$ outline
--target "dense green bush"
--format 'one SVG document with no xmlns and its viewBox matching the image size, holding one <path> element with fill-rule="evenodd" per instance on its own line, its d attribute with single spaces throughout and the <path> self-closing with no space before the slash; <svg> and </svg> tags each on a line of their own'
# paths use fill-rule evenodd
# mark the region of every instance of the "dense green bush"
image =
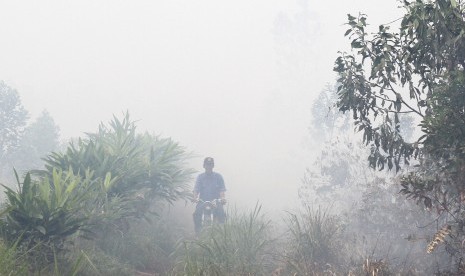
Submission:
<svg viewBox="0 0 465 276">
<path fill-rule="evenodd" d="M 41 175 L 49 175 L 56 167 L 65 170 L 71 170 L 82 176 L 87 176 L 92 180 L 102 184 L 94 186 L 92 201 L 87 203 L 83 211 L 87 212 L 94 226 L 94 230 L 104 232 L 115 227 L 122 231 L 127 230 L 130 220 L 143 217 L 151 211 L 158 211 L 151 207 L 154 203 L 173 202 L 178 199 L 187 198 L 189 194 L 189 188 L 187 184 L 193 171 L 185 168 L 185 161 L 189 156 L 183 148 L 170 139 L 164 139 L 148 134 L 136 134 L 136 127 L 127 113 L 122 121 L 115 117 L 108 125 L 101 124 L 97 132 L 88 134 L 85 139 L 80 139 L 75 143 L 71 142 L 65 152 L 54 152 L 46 158 L 46 170 L 41 171 Z"/>
<path fill-rule="evenodd" d="M 53 152 L 45 160 L 46 164 L 45 169 L 28 173 L 22 182 L 17 175 L 19 187 L 17 191 L 6 186 L 6 204 L 0 215 L 4 218 L 1 229 L 4 241 L 9 245 L 16 241 L 21 252 L 26 252 L 31 257 L 28 263 L 34 273 L 44 270 L 60 273 L 62 264 L 71 263 L 82 258 L 80 254 L 84 254 L 88 263 L 96 264 L 94 271 L 109 271 L 104 267 L 117 267 L 112 262 L 120 263 L 130 271 L 134 269 L 134 262 L 127 265 L 126 257 L 115 251 L 122 248 L 106 246 L 104 240 L 118 241 L 115 237 L 120 236 L 124 238 L 119 240 L 128 253 L 126 237 L 129 237 L 133 226 L 140 225 L 140 218 L 146 218 L 160 212 L 159 206 L 189 197 L 190 192 L 187 184 L 193 171 L 185 168 L 185 161 L 189 156 L 183 148 L 173 141 L 148 134 L 136 134 L 135 125 L 127 113 L 122 121 L 116 118 L 107 125 L 101 124 L 97 133 L 89 134 L 75 143 L 71 142 L 65 152 Z M 76 234 L 83 234 L 94 241 L 85 242 Z M 78 252 L 72 256 L 68 252 Z"/>
<path fill-rule="evenodd" d="M 167 201 L 171 202 L 188 195 L 187 179 L 189 180 L 193 171 L 184 167 L 186 159 L 189 157 L 184 148 L 170 139 L 151 135 L 147 133 L 137 135 L 135 123 L 131 121 L 127 113 L 122 121 L 115 117 L 108 125 L 101 124 L 97 132 L 88 134 L 86 138 L 80 139 L 75 143 L 71 142 L 65 152 L 61 153 L 56 152 L 51 154 L 45 159 L 47 172 L 51 173 L 55 167 L 64 170 L 70 169 L 82 175 L 91 170 L 95 179 L 104 179 L 109 172 L 116 181 L 105 192 L 105 197 L 126 196 L 132 196 L 141 195 L 141 199 Z"/>
<path fill-rule="evenodd" d="M 54 255 L 63 249 L 68 238 L 81 230 L 86 230 L 88 218 L 83 216 L 79 211 L 85 202 L 89 189 L 92 185 L 91 181 L 81 179 L 81 177 L 74 175 L 72 171 L 65 172 L 53 170 L 51 178 L 47 177 L 34 181 L 28 173 L 22 182 L 18 179 L 19 190 L 15 191 L 5 186 L 7 199 L 5 209 L 2 213 L 5 217 L 2 226 L 2 233 L 5 239 L 9 244 L 16 243 L 18 248 L 32 256 L 32 266 L 37 261 L 36 265 L 48 264 L 54 262 Z"/>
</svg>

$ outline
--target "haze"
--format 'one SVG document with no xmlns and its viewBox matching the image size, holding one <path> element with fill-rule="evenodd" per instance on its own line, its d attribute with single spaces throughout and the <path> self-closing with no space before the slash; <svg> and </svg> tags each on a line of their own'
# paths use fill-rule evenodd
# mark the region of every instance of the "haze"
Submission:
<svg viewBox="0 0 465 276">
<path fill-rule="evenodd" d="M 402 11 L 395 8 L 395 1 L 368 0 L 306 1 L 242 1 L 87 1 L 1 1 L 0 6 L 0 78 L 19 92 L 24 106 L 34 118 L 44 109 L 48 110 L 60 127 L 62 139 L 80 136 L 85 132 L 94 132 L 100 122 L 107 122 L 114 115 L 121 116 L 127 109 L 133 119 L 138 120 L 138 129 L 172 138 L 197 155 L 190 163 L 201 171 L 201 158 L 212 155 L 216 161 L 216 170 L 224 175 L 231 202 L 252 205 L 258 200 L 270 207 L 284 209 L 294 205 L 305 168 L 311 165 L 314 145 L 311 138 L 319 133 L 309 133 L 310 109 L 313 100 L 327 84 L 336 82 L 332 67 L 338 50 L 346 50 L 347 40 L 343 36 L 348 13 L 357 14 L 361 12 L 368 14 L 368 22 L 374 25 L 391 22 L 399 17 Z"/>
</svg>

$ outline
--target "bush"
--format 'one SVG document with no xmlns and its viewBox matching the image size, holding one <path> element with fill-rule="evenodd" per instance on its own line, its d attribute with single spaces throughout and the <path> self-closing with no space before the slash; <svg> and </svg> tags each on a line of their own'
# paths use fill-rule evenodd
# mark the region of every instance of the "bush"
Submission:
<svg viewBox="0 0 465 276">
<path fill-rule="evenodd" d="M 47 177 L 38 181 L 33 181 L 28 173 L 21 184 L 18 177 L 17 178 L 19 189 L 15 191 L 5 186 L 7 199 L 5 209 L 2 213 L 5 217 L 2 226 L 2 232 L 5 239 L 9 244 L 15 243 L 20 250 L 31 257 L 29 264 L 37 268 L 54 262 L 55 255 L 64 249 L 65 243 L 69 237 L 86 228 L 87 218 L 80 216 L 79 210 L 85 201 L 86 193 L 78 190 L 86 190 L 91 183 L 82 180 L 71 172 L 65 172 L 54 170 L 51 179 Z"/>
</svg>

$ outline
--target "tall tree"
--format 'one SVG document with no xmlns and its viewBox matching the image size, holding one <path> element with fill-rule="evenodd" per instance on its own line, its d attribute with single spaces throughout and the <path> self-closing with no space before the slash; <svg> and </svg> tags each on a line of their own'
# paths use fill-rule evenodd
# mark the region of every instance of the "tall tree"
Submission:
<svg viewBox="0 0 465 276">
<path fill-rule="evenodd" d="M 418 272 L 430 275 L 434 265 L 431 261 L 424 261 L 429 257 L 419 246 L 426 247 L 426 241 L 414 238 L 425 234 L 425 230 L 421 230 L 416 226 L 428 224 L 433 217 L 430 213 L 415 207 L 415 203 L 407 200 L 397 193 L 399 178 L 392 178 L 393 174 L 386 171 L 370 170 L 366 161 L 369 151 L 360 141 L 353 141 L 356 136 L 348 125 L 351 121 L 350 115 L 338 112 L 334 105 L 337 98 L 336 87 L 329 86 L 321 92 L 312 108 L 312 123 L 311 128 L 314 137 L 319 137 L 325 139 L 316 147 L 322 151 L 315 155 L 315 162 L 308 168 L 298 193 L 304 205 L 319 206 L 329 206 L 329 211 L 337 212 L 344 223 L 344 235 L 352 241 L 345 243 L 350 247 L 352 259 L 362 259 L 366 258 L 363 248 L 373 250 L 370 258 L 383 258 L 388 255 L 397 257 L 390 260 L 389 265 L 393 272 L 405 272 L 405 262 L 419 266 Z M 413 127 L 407 124 L 412 120 L 405 119 L 405 126 L 404 133 L 409 136 Z M 407 237 L 414 242 L 406 242 L 402 237 Z M 435 254 L 436 258 L 441 260 L 439 254 Z"/>
<path fill-rule="evenodd" d="M 376 33 L 371 34 L 366 31 L 366 16 L 362 14 L 357 17 L 348 15 L 349 28 L 346 33 L 350 38 L 352 51 L 348 53 L 341 53 L 336 61 L 335 70 L 339 75 L 338 99 L 337 105 L 342 112 L 351 112 L 357 130 L 362 132 L 365 144 L 371 148 L 369 163 L 374 168 L 399 170 L 416 158 L 417 166 L 414 171 L 404 177 L 401 191 L 408 196 L 422 203 L 429 209 L 434 209 L 443 215 L 445 231 L 434 240 L 436 245 L 445 242 L 456 250 L 454 254 L 460 259 L 464 257 L 462 247 L 458 242 L 465 237 L 461 226 L 465 222 L 462 209 L 465 198 L 465 137 L 465 129 L 465 3 L 453 0 L 417 0 L 413 2 L 403 1 L 405 15 L 401 18 L 399 32 L 392 32 L 389 25 L 380 25 Z M 414 141 L 406 141 L 402 133 L 401 115 L 407 113 L 415 115 L 420 123 L 418 130 L 422 134 Z M 445 240 L 453 227 L 457 238 L 450 241 Z"/>
<path fill-rule="evenodd" d="M 41 159 L 52 152 L 58 149 L 59 145 L 59 128 L 54 121 L 54 120 L 48 112 L 44 110 L 37 119 L 26 127 L 20 141 L 16 151 L 15 150 L 10 159 L 13 166 L 20 171 L 25 171 L 33 169 L 39 169 L 44 163 Z"/>
<path fill-rule="evenodd" d="M 2 81 L 0 81 L 0 169 L 5 167 L 6 157 L 17 147 L 25 127 L 28 117 L 28 113 L 24 108 L 21 102 L 20 97 L 17 91 L 7 85 Z"/>
</svg>

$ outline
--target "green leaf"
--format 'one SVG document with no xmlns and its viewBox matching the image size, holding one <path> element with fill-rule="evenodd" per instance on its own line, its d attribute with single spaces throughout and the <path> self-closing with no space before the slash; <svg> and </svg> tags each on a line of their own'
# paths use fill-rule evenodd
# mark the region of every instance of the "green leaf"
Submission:
<svg viewBox="0 0 465 276">
<path fill-rule="evenodd" d="M 354 39 L 351 43 L 351 47 L 355 49 L 358 49 L 363 47 L 362 43 L 356 39 Z"/>
<path fill-rule="evenodd" d="M 46 229 L 42 226 L 36 226 L 35 229 L 39 231 L 41 234 L 46 235 Z"/>
</svg>

